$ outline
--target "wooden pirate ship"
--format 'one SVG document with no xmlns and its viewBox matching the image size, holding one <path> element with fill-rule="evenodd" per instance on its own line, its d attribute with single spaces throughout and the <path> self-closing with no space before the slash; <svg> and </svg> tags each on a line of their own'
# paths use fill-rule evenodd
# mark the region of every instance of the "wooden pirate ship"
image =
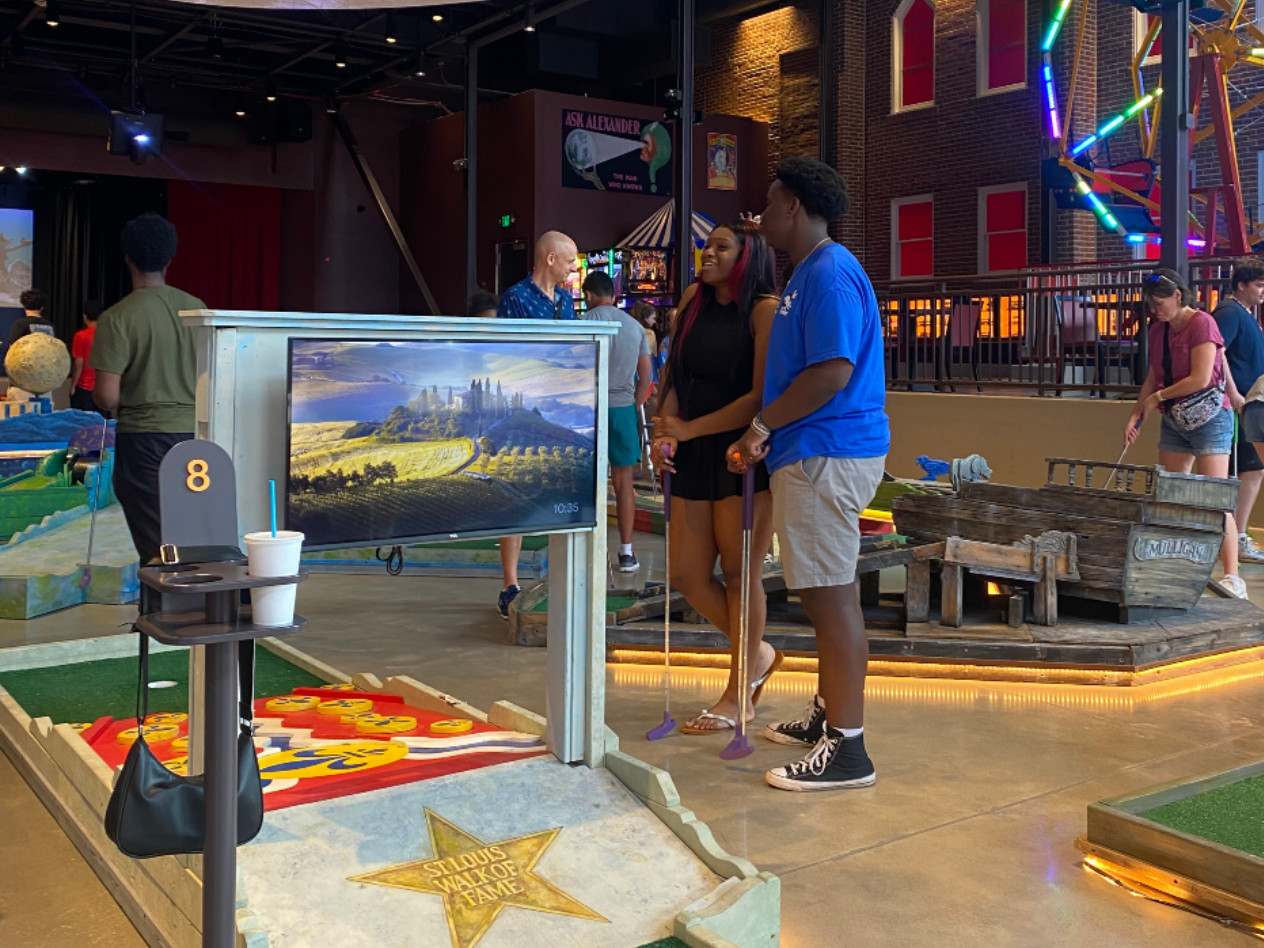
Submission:
<svg viewBox="0 0 1264 948">
<path fill-rule="evenodd" d="M 895 498 L 891 507 L 898 532 L 923 542 L 945 541 L 953 537 L 999 544 L 1014 544 L 1050 531 L 1074 535 L 1078 576 L 1059 580 L 1057 593 L 1119 605 L 1121 621 L 1130 621 L 1153 609 L 1191 609 L 1203 594 L 1217 559 L 1224 530 L 1224 514 L 1236 505 L 1236 480 L 1172 473 L 1158 466 L 1142 466 L 1050 457 L 1046 484 L 1036 489 L 984 482 L 966 483 L 955 494 L 909 494 Z"/>
</svg>

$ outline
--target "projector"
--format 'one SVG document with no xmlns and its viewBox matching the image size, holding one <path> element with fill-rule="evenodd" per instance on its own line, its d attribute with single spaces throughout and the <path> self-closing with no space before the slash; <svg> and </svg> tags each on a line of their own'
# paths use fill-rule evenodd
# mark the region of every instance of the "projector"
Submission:
<svg viewBox="0 0 1264 948">
<path fill-rule="evenodd" d="M 141 164 L 151 154 L 160 154 L 164 143 L 165 116 L 155 113 L 111 111 L 107 149 L 110 154 L 130 157 L 134 163 Z"/>
</svg>

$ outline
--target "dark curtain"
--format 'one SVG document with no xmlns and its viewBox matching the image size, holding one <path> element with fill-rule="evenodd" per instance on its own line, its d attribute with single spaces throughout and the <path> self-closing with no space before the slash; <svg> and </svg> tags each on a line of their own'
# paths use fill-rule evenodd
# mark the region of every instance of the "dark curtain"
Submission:
<svg viewBox="0 0 1264 948">
<path fill-rule="evenodd" d="M 34 285 L 48 293 L 49 303 L 45 315 L 53 321 L 58 336 L 69 344 L 74 332 L 80 327 L 84 300 L 96 299 L 108 307 L 130 291 L 130 281 L 124 265 L 120 239 L 123 226 L 129 219 L 148 211 L 165 211 L 165 182 L 144 179 L 108 176 L 88 177 L 42 173 L 34 191 L 35 225 Z"/>
<path fill-rule="evenodd" d="M 281 246 L 281 191 L 276 188 L 170 181 L 167 194 L 168 216 L 179 232 L 180 250 L 168 273 L 168 282 L 202 299 L 211 308 L 246 310 L 278 310 Z"/>
</svg>

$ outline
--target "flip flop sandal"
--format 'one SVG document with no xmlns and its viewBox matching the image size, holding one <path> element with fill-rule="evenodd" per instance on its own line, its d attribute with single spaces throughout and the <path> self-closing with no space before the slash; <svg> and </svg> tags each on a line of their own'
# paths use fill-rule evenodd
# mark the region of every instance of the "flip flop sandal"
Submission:
<svg viewBox="0 0 1264 948">
<path fill-rule="evenodd" d="M 680 733 L 694 735 L 708 735 L 735 729 L 735 718 L 715 713 L 709 710 L 703 710 L 691 721 L 715 721 L 722 725 L 718 727 L 704 728 L 694 726 L 691 722 L 687 722 L 680 727 Z"/>
<path fill-rule="evenodd" d="M 774 649 L 774 657 L 773 661 L 765 673 L 757 679 L 751 683 L 752 688 L 751 705 L 753 709 L 760 697 L 765 686 L 773 674 L 781 667 L 784 662 L 785 657 L 783 653 Z"/>
</svg>

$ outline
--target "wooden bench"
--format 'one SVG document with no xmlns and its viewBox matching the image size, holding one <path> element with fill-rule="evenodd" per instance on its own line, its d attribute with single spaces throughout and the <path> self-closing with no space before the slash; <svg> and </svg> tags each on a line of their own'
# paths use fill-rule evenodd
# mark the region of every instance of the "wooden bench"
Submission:
<svg viewBox="0 0 1264 948">
<path fill-rule="evenodd" d="M 1008 545 L 950 537 L 945 542 L 941 580 L 941 621 L 944 626 L 960 627 L 963 620 L 962 598 L 964 572 L 969 571 L 992 578 L 1034 583 L 1032 619 L 1038 625 L 1053 625 L 1057 624 L 1057 581 L 1079 581 L 1075 534 L 1048 530 L 1036 537 L 1029 536 Z"/>
</svg>

